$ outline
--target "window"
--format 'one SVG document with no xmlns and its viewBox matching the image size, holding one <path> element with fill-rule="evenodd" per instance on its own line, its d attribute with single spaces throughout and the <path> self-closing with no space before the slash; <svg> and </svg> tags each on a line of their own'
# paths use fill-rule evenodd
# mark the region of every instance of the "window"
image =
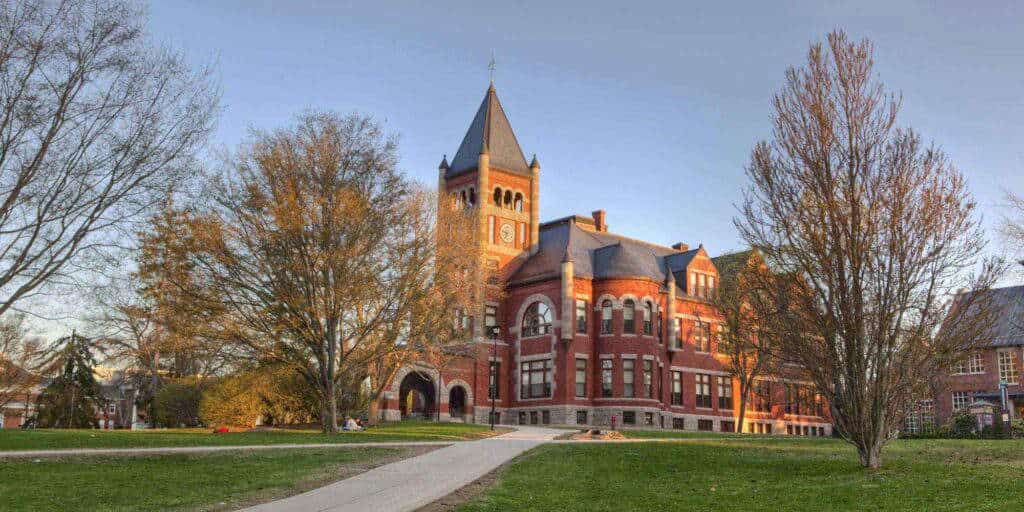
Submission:
<svg viewBox="0 0 1024 512">
<path fill-rule="evenodd" d="M 697 295 L 697 273 L 690 273 L 690 278 L 689 287 L 688 291 L 690 295 Z"/>
<path fill-rule="evenodd" d="M 819 393 L 814 393 L 813 398 L 813 406 L 814 414 L 820 417 L 824 417 L 824 406 L 825 404 L 823 396 Z"/>
<path fill-rule="evenodd" d="M 492 422 L 497 425 L 501 424 L 500 417 L 501 413 L 497 411 L 493 411 L 495 412 L 490 412 L 490 416 L 489 421 Z"/>
<path fill-rule="evenodd" d="M 588 412 L 584 410 L 576 410 L 576 423 L 579 425 L 586 425 L 588 422 Z"/>
<path fill-rule="evenodd" d="M 643 334 L 649 336 L 653 334 L 653 325 L 652 321 L 653 315 L 653 307 L 650 301 L 645 301 L 643 309 Z"/>
<path fill-rule="evenodd" d="M 735 432 L 735 425 L 733 421 L 720 421 L 720 432 Z"/>
<path fill-rule="evenodd" d="M 958 391 L 952 393 L 952 404 L 954 411 L 958 411 L 966 408 L 970 405 L 971 401 L 971 393 L 966 391 Z"/>
<path fill-rule="evenodd" d="M 523 337 L 542 335 L 550 333 L 552 321 L 552 314 L 550 309 L 545 303 L 537 301 L 533 303 L 528 307 L 523 320 Z"/>
<path fill-rule="evenodd" d="M 675 335 L 672 341 L 672 348 L 679 349 L 682 347 L 682 342 L 683 338 L 682 331 L 682 319 L 680 318 L 673 319 L 675 328 Z"/>
<path fill-rule="evenodd" d="M 542 424 L 550 424 L 550 412 L 549 410 L 546 410 L 542 411 Z"/>
<path fill-rule="evenodd" d="M 788 384 L 785 386 L 786 398 L 785 412 L 788 414 L 793 414 L 797 415 L 801 414 L 800 406 L 801 404 L 801 393 L 799 385 Z"/>
<path fill-rule="evenodd" d="M 601 334 L 612 334 L 612 301 L 607 299 L 602 302 L 601 309 Z"/>
<path fill-rule="evenodd" d="M 649 360 L 643 360 L 643 372 L 642 376 L 643 382 L 643 398 L 653 398 L 653 361 Z"/>
<path fill-rule="evenodd" d="M 509 208 L 509 210 L 512 206 L 512 196 L 511 191 L 507 190 L 504 192 L 503 199 L 503 204 L 504 208 Z"/>
<path fill-rule="evenodd" d="M 518 414 L 518 424 L 523 425 L 527 424 L 527 416 L 525 411 L 520 411 Z"/>
<path fill-rule="evenodd" d="M 545 398 L 550 396 L 551 388 L 551 363 L 549 359 L 526 362 L 521 363 L 521 398 Z"/>
<path fill-rule="evenodd" d="M 711 408 L 712 406 L 710 387 L 710 375 L 706 374 L 695 374 L 696 385 L 695 387 L 696 407 Z"/>
<path fill-rule="evenodd" d="M 476 203 L 476 193 L 475 188 L 470 187 L 469 192 L 469 206 L 474 206 Z"/>
<path fill-rule="evenodd" d="M 460 308 L 455 308 L 455 323 L 456 329 L 462 330 L 466 330 L 470 328 L 471 324 L 470 319 L 470 315 L 468 315 L 464 309 Z"/>
<path fill-rule="evenodd" d="M 685 423 L 684 418 L 673 418 L 672 421 L 672 428 L 674 429 L 683 430 L 685 427 Z"/>
<path fill-rule="evenodd" d="M 501 204 L 502 195 L 502 191 L 499 186 L 499 188 L 495 188 L 493 197 L 493 201 L 495 206 L 500 206 Z"/>
<path fill-rule="evenodd" d="M 587 360 L 582 358 L 575 359 L 575 397 L 586 397 L 586 378 Z"/>
<path fill-rule="evenodd" d="M 539 423 L 538 419 L 538 415 L 537 411 L 531 411 L 530 414 L 530 424 L 535 425 Z"/>
<path fill-rule="evenodd" d="M 651 412 L 645 412 L 644 415 L 644 419 L 643 424 L 646 426 L 653 426 L 654 424 L 654 414 Z"/>
<path fill-rule="evenodd" d="M 967 359 L 959 362 L 953 369 L 953 374 L 979 374 L 984 373 L 984 367 L 982 354 L 977 352 L 972 352 Z"/>
<path fill-rule="evenodd" d="M 765 424 L 764 427 L 764 433 L 768 434 L 772 434 L 772 425 L 770 424 Z"/>
<path fill-rule="evenodd" d="M 635 304 L 633 300 L 627 299 L 623 304 L 623 334 L 635 334 Z"/>
<path fill-rule="evenodd" d="M 500 397 L 499 379 L 500 369 L 500 362 L 495 361 L 491 361 L 489 367 L 489 380 L 488 399 L 499 399 Z"/>
<path fill-rule="evenodd" d="M 719 409 L 733 409 L 732 392 L 732 379 L 728 376 L 717 376 L 718 405 Z"/>
<path fill-rule="evenodd" d="M 498 339 L 497 318 L 497 308 L 493 306 L 485 306 L 485 314 L 484 318 L 485 334 L 489 339 Z"/>
<path fill-rule="evenodd" d="M 636 415 L 635 411 L 622 411 L 622 420 L 624 425 L 636 425 Z"/>
<path fill-rule="evenodd" d="M 587 302 L 583 300 L 576 300 L 575 308 L 576 320 L 576 332 L 584 335 L 587 331 L 586 327 L 587 321 Z"/>
<path fill-rule="evenodd" d="M 611 397 L 613 393 L 612 391 L 613 387 L 613 363 L 611 359 L 604 359 L 601 361 L 602 373 L 602 397 Z"/>
<path fill-rule="evenodd" d="M 710 352 L 709 324 L 702 322 L 696 322 L 694 325 L 694 338 L 695 350 L 698 352 Z"/>
<path fill-rule="evenodd" d="M 924 400 L 919 403 L 919 405 L 922 427 L 930 430 L 935 427 L 934 404 L 934 400 Z"/>
<path fill-rule="evenodd" d="M 635 376 L 634 374 L 635 360 L 629 359 L 622 360 L 623 374 L 623 397 L 634 397 L 634 380 Z"/>
<path fill-rule="evenodd" d="M 1000 381 L 1001 383 L 1014 384 L 1018 383 L 1018 375 L 1017 371 L 1016 358 L 1014 353 L 1009 351 L 1000 351 L 998 354 L 998 366 Z"/>
<path fill-rule="evenodd" d="M 523 195 L 520 193 L 516 193 L 514 197 L 514 210 L 518 212 L 523 212 Z"/>
<path fill-rule="evenodd" d="M 760 412 L 771 412 L 771 383 L 764 381 L 760 381 L 755 387 L 753 397 L 753 410 Z"/>
<path fill-rule="evenodd" d="M 709 298 L 714 297 L 715 291 L 715 280 L 713 276 L 708 276 L 708 282 L 707 293 Z"/>
<path fill-rule="evenodd" d="M 671 371 L 672 386 L 671 397 L 671 405 L 682 405 L 682 372 L 678 371 Z"/>
<path fill-rule="evenodd" d="M 913 412 L 912 412 L 906 416 L 904 423 L 904 430 L 908 433 L 915 434 L 920 432 L 920 428 L 919 424 L 917 420 L 917 415 Z"/>
<path fill-rule="evenodd" d="M 698 419 L 698 430 L 703 431 L 713 431 L 713 420 L 707 419 Z"/>
</svg>

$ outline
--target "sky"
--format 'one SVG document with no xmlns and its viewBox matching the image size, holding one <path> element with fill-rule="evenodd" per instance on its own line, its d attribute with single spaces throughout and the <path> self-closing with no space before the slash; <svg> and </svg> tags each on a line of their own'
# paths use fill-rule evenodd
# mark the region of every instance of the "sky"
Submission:
<svg viewBox="0 0 1024 512">
<path fill-rule="evenodd" d="M 194 67 L 210 66 L 223 92 L 222 112 L 208 154 L 239 145 L 251 128 L 267 129 L 288 126 L 299 112 L 310 109 L 369 113 L 400 138 L 401 169 L 428 186 L 436 186 L 438 162 L 454 154 L 488 86 L 488 61 L 496 56 L 495 86 L 527 159 L 535 152 L 541 165 L 541 220 L 605 209 L 611 231 L 663 245 L 703 243 L 712 256 L 744 247 L 732 223 L 747 180 L 743 171 L 753 144 L 770 136 L 770 97 L 782 87 L 786 67 L 802 65 L 809 45 L 837 28 L 875 43 L 876 72 L 882 81 L 905 96 L 900 121 L 941 147 L 967 176 L 990 237 L 995 238 L 1005 191 L 1024 192 L 1024 7 L 1010 2 L 756 2 L 726 5 L 722 2 L 386 2 L 162 0 L 151 3 L 148 30 L 155 42 L 179 49 Z M 44 323 L 50 333 L 71 329 L 79 321 L 67 319 Z M 997 254 L 1005 250 L 995 239 L 987 251 Z"/>
</svg>

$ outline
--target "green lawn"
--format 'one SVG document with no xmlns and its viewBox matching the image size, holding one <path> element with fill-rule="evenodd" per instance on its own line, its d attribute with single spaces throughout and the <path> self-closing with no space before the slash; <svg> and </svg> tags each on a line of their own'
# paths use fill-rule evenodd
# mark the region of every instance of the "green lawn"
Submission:
<svg viewBox="0 0 1024 512">
<path fill-rule="evenodd" d="M 622 430 L 618 431 L 626 438 L 647 439 L 678 439 L 701 438 L 705 439 L 710 438 L 738 438 L 749 439 L 755 436 L 750 434 L 714 432 L 702 431 L 668 430 L 662 430 Z M 766 435 L 763 437 L 770 437 Z"/>
<path fill-rule="evenodd" d="M 0 509 L 7 511 L 69 510 L 127 511 L 229 509 L 248 503 L 265 501 L 303 491 L 366 469 L 369 465 L 405 454 L 403 449 L 358 448 L 354 449 L 324 449 L 278 450 L 229 454 L 175 455 L 136 457 L 81 457 L 54 459 L 0 461 Z"/>
<path fill-rule="evenodd" d="M 405 421 L 385 424 L 360 432 L 344 432 L 336 434 L 323 434 L 318 431 L 304 430 L 282 430 L 213 434 L 210 429 L 194 429 L 142 430 L 138 431 L 62 430 L 37 429 L 24 431 L 11 429 L 0 430 L 0 451 L 19 450 L 77 448 L 173 447 L 186 446 L 202 446 L 333 443 L 354 443 L 384 441 L 458 441 L 485 437 L 491 434 L 487 425 L 426 422 L 422 421 Z"/>
<path fill-rule="evenodd" d="M 667 443 L 547 445 L 528 453 L 502 473 L 494 487 L 457 510 L 461 512 L 517 510 L 526 511 L 720 510 L 781 510 L 794 511 L 843 510 L 974 511 L 1019 510 L 1024 500 L 1024 443 L 1017 441 L 904 440 L 892 443 L 883 453 L 883 470 L 872 475 L 858 466 L 854 450 L 838 440 L 772 437 L 679 440 Z"/>
</svg>

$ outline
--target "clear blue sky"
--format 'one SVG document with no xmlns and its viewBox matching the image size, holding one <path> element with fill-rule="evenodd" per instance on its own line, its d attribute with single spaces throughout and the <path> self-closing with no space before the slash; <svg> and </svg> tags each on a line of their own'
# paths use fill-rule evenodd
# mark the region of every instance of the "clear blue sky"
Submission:
<svg viewBox="0 0 1024 512">
<path fill-rule="evenodd" d="M 745 180 L 743 169 L 753 143 L 769 135 L 770 96 L 781 86 L 785 67 L 803 63 L 808 45 L 836 27 L 876 42 L 876 70 L 889 87 L 905 93 L 901 120 L 943 147 L 959 167 L 967 173 L 990 230 L 998 220 L 1003 188 L 1024 194 L 1024 8 L 1009 2 L 846 2 L 851 5 L 817 1 L 783 7 L 780 2 L 752 2 L 748 5 L 684 5 L 691 2 L 329 2 L 185 1 L 157 1 L 151 8 L 151 32 L 157 39 L 184 50 L 194 64 L 213 63 L 223 88 L 224 108 L 214 142 L 232 147 L 244 138 L 248 127 L 272 128 L 288 124 L 295 113 L 307 108 L 368 112 L 401 136 L 401 167 L 417 180 L 434 185 L 440 157 L 454 153 L 487 87 L 487 64 L 493 49 L 497 59 L 496 88 L 527 157 L 536 152 L 542 166 L 541 213 L 543 220 L 605 208 L 612 231 L 658 243 L 703 242 L 712 255 L 741 246 L 731 222 Z"/>
</svg>

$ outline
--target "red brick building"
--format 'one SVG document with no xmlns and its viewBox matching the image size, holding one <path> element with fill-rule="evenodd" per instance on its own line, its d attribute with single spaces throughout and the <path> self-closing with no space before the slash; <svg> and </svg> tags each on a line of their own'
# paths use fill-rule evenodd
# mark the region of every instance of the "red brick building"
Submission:
<svg viewBox="0 0 1024 512">
<path fill-rule="evenodd" d="M 911 432 L 916 432 L 933 424 L 944 425 L 957 410 L 970 408 L 972 404 L 1001 406 L 1000 384 L 1006 384 L 1008 402 L 1006 411 L 1012 419 L 1024 418 L 1024 384 L 1020 369 L 1024 351 L 1024 286 L 990 289 L 992 305 L 999 311 L 992 339 L 984 342 L 982 348 L 971 354 L 949 375 L 943 377 L 940 381 L 933 399 L 920 402 L 908 419 L 904 429 Z"/>
<path fill-rule="evenodd" d="M 491 300 L 473 323 L 474 340 L 467 353 L 440 369 L 420 364 L 401 369 L 380 406 L 385 419 L 394 420 L 414 415 L 486 423 L 493 406 L 498 422 L 513 424 L 563 424 L 731 431 L 735 426 L 738 386 L 727 373 L 712 333 L 719 328 L 719 318 L 707 299 L 717 287 L 718 270 L 703 245 L 691 249 L 684 242 L 667 247 L 611 233 L 604 210 L 594 211 L 591 216 L 571 216 L 546 222 L 539 220 L 540 166 L 535 156 L 528 164 L 491 85 L 450 165 L 445 158 L 439 168 L 439 193 L 454 194 L 458 205 L 475 210 L 489 265 L 497 270 L 502 282 L 492 288 Z M 765 381 L 758 399 L 749 401 L 743 432 L 831 435 L 823 404 L 807 382 L 776 379 Z"/>
</svg>

